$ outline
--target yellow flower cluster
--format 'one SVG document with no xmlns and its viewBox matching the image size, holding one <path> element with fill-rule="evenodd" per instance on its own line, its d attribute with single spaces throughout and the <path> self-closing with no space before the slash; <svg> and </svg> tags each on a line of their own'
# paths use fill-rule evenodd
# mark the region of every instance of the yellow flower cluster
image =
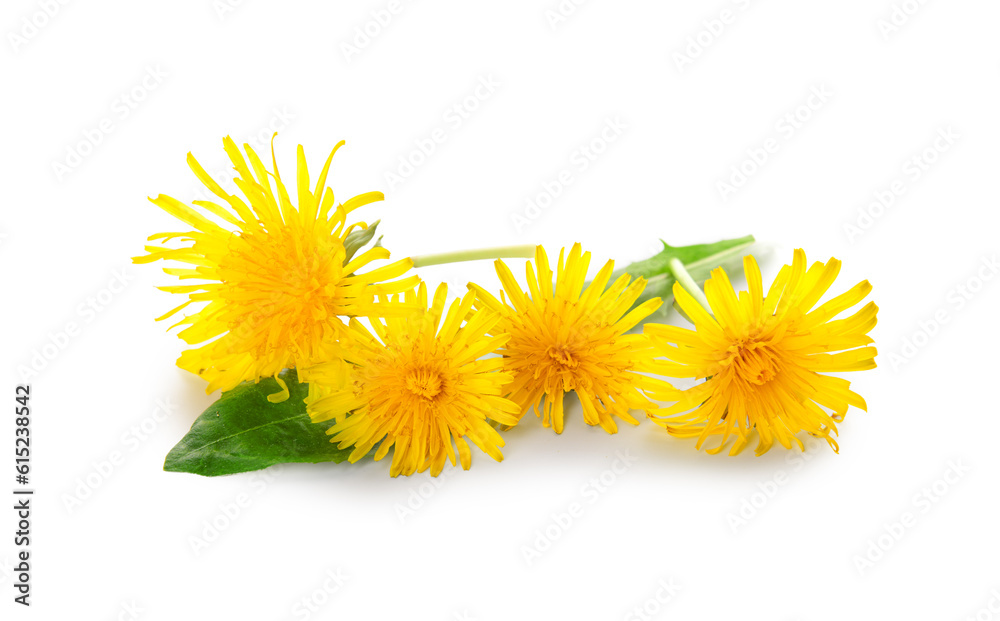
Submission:
<svg viewBox="0 0 1000 621">
<path fill-rule="evenodd" d="M 245 197 L 230 194 L 209 176 L 190 153 L 187 165 L 221 202 L 193 201 L 198 210 L 164 194 L 149 200 L 196 230 L 180 233 L 162 233 L 148 238 L 162 245 L 145 247 L 148 254 L 132 260 L 140 264 L 162 259 L 188 264 L 187 268 L 163 268 L 167 274 L 203 282 L 160 288 L 165 291 L 187 295 L 188 300 L 159 318 L 164 320 L 193 303 L 201 308 L 175 324 L 188 326 L 177 335 L 188 344 L 198 346 L 183 353 L 177 365 L 208 380 L 207 392 L 231 389 L 241 382 L 279 374 L 282 369 L 313 364 L 330 358 L 330 346 L 347 332 L 342 316 L 386 316 L 403 312 L 396 304 L 373 304 L 372 296 L 410 290 L 419 280 L 414 276 L 396 280 L 413 266 L 408 259 L 363 272 L 358 271 L 374 261 L 389 258 L 389 252 L 380 246 L 348 258 L 345 242 L 353 230 L 369 228 L 363 221 L 347 225 L 347 216 L 357 208 L 384 198 L 380 192 L 370 192 L 337 204 L 325 181 L 334 155 L 343 143 L 338 144 L 327 160 L 312 190 L 303 150 L 299 146 L 297 175 L 298 207 L 294 207 L 272 156 L 273 170 L 268 172 L 255 152 L 246 144 L 246 159 L 229 136 L 223 144 L 238 176 L 234 181 Z M 174 249 L 165 245 L 176 237 L 189 244 Z"/>
<path fill-rule="evenodd" d="M 498 296 L 474 283 L 461 299 L 450 299 L 444 284 L 428 299 L 428 286 L 410 272 L 411 259 L 386 263 L 390 253 L 379 245 L 360 252 L 369 224 L 347 221 L 353 210 L 384 198 L 376 191 L 338 203 L 325 183 L 336 147 L 312 186 L 301 145 L 298 149 L 295 206 L 281 178 L 273 152 L 270 171 L 247 144 L 243 153 L 229 137 L 223 145 L 233 164 L 241 197 L 227 192 L 189 155 L 188 165 L 220 202 L 194 201 L 192 207 L 164 195 L 150 200 L 194 230 L 154 235 L 137 264 L 163 259 L 187 264 L 164 272 L 193 283 L 161 288 L 188 298 L 162 320 L 195 303 L 197 311 L 181 319 L 179 337 L 191 346 L 176 363 L 208 380 L 208 392 L 266 378 L 293 367 L 310 386 L 307 409 L 314 422 L 333 421 L 327 432 L 353 463 L 372 452 L 378 461 L 392 451 L 391 476 L 441 472 L 445 462 L 470 468 L 471 444 L 499 462 L 504 441 L 497 429 L 513 427 L 531 410 L 558 434 L 564 430 L 566 393 L 576 392 L 585 423 L 615 434 L 618 421 L 639 424 L 632 411 L 641 411 L 676 437 L 695 437 L 699 448 L 710 435 L 720 438 L 715 453 L 734 440 L 729 454 L 737 454 L 756 436 L 759 455 L 775 444 L 802 447 L 799 431 L 823 438 L 837 451 L 833 437 L 849 406 L 867 407 L 845 380 L 824 373 L 874 368 L 876 351 L 868 334 L 875 324 L 877 308 L 873 302 L 847 318 L 834 318 L 863 299 L 872 288 L 866 281 L 816 307 L 835 279 L 841 265 L 836 259 L 806 267 L 805 253 L 798 249 L 765 294 L 756 261 L 750 255 L 743 260 L 749 290 L 735 293 L 723 269 L 715 269 L 701 292 L 675 283 L 672 294 L 695 329 L 643 322 L 662 304 L 659 297 L 638 303 L 647 281 L 624 274 L 612 280 L 614 262 L 608 261 L 588 283 L 591 255 L 578 244 L 560 251 L 554 269 L 541 245 L 525 267 L 526 291 L 502 259 L 494 264 L 503 287 Z M 662 377 L 700 379 L 692 388 L 677 389 Z M 273 401 L 288 399 L 287 389 L 268 398 Z"/>
</svg>

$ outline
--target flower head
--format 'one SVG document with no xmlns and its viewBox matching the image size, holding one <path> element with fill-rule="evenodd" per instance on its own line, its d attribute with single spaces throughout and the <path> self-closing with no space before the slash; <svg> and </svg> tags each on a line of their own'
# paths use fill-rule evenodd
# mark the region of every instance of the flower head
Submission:
<svg viewBox="0 0 1000 621">
<path fill-rule="evenodd" d="M 468 469 L 472 460 L 469 441 L 499 462 L 504 458 L 499 449 L 505 443 L 489 420 L 508 425 L 516 424 L 517 406 L 500 395 L 511 378 L 499 370 L 503 361 L 496 357 L 481 359 L 508 340 L 506 335 L 488 336 L 501 317 L 488 309 L 473 311 L 474 293 L 452 302 L 445 313 L 447 286 L 440 285 L 428 310 L 426 287 L 422 282 L 417 290 L 407 293 L 406 299 L 424 310 L 408 317 L 371 321 L 374 335 L 359 320 L 350 321 L 350 336 L 338 345 L 336 353 L 341 359 L 303 370 L 307 378 L 318 387 L 308 401 L 308 410 L 314 422 L 337 420 L 327 431 L 340 448 L 355 447 L 348 460 L 355 463 L 381 441 L 373 459 L 380 460 L 393 448 L 391 476 L 408 475 L 430 469 L 433 477 L 440 473 L 446 460 Z"/>
<path fill-rule="evenodd" d="M 166 319 L 192 303 L 202 307 L 176 324 L 189 326 L 177 335 L 188 344 L 200 346 L 185 351 L 176 364 L 209 380 L 208 391 L 230 389 L 242 381 L 277 375 L 282 369 L 329 359 L 329 346 L 347 332 L 342 316 L 382 316 L 400 311 L 391 305 L 374 303 L 375 295 L 394 293 L 414 287 L 416 276 L 393 281 L 411 268 L 410 260 L 399 261 L 362 273 L 357 271 L 376 260 L 389 258 L 389 251 L 377 246 L 354 257 L 355 245 L 350 243 L 350 233 L 369 229 L 363 221 L 349 225 L 345 219 L 354 209 L 384 198 L 380 192 L 364 193 L 338 205 L 325 182 L 336 147 L 327 160 L 312 190 L 302 146 L 297 147 L 297 208 L 291 202 L 272 153 L 273 172 L 267 170 L 249 145 L 244 145 L 247 160 L 228 136 L 223 144 L 239 176 L 233 179 L 245 197 L 229 194 L 210 177 L 190 153 L 187 162 L 196 175 L 223 202 L 193 201 L 197 209 L 162 194 L 149 200 L 196 230 L 182 233 L 163 233 L 151 236 L 150 241 L 160 240 L 161 246 L 146 246 L 148 254 L 132 260 L 138 264 L 163 259 L 189 264 L 187 268 L 163 268 L 166 273 L 197 283 L 159 288 L 184 295 L 189 299 L 158 319 Z M 167 247 L 167 241 L 180 237 L 186 245 Z"/>
<path fill-rule="evenodd" d="M 689 390 L 659 393 L 655 397 L 678 402 L 653 419 L 677 437 L 697 437 L 698 449 L 709 436 L 721 436 L 720 444 L 709 452 L 721 452 L 731 435 L 737 437 L 729 454 L 739 454 L 756 434 L 758 455 L 768 451 L 775 441 L 787 448 L 804 446 L 796 434 L 803 431 L 826 440 L 835 451 L 839 448 L 833 438 L 850 405 L 866 409 L 865 400 L 849 389 L 849 381 L 823 373 L 874 369 L 877 350 L 867 334 L 876 324 L 877 307 L 872 301 L 849 317 L 833 320 L 837 315 L 861 301 L 872 289 L 866 281 L 814 308 L 839 273 L 841 261 L 815 262 L 807 271 L 805 252 L 796 249 L 792 265 L 783 266 L 765 297 L 760 272 L 752 255 L 743 259 L 749 290 L 736 295 L 723 268 L 716 268 L 705 285 L 705 295 L 713 314 L 708 313 L 682 286 L 673 285 L 677 303 L 695 325 L 695 331 L 667 325 L 647 324 L 644 329 L 666 360 L 657 362 L 657 372 L 670 377 L 706 379 Z"/>
<path fill-rule="evenodd" d="M 530 408 L 559 434 L 564 428 L 564 394 L 575 390 L 582 405 L 584 420 L 588 425 L 599 425 L 611 434 L 617 431 L 614 416 L 632 424 L 639 423 L 629 413 L 629 409 L 655 410 L 658 406 L 644 396 L 642 390 L 665 390 L 671 388 L 664 381 L 642 374 L 652 371 L 654 354 L 647 335 L 626 333 L 660 306 L 660 298 L 654 298 L 633 308 L 646 283 L 641 277 L 633 281 L 625 273 L 608 286 L 614 268 L 613 261 L 607 262 L 589 285 L 584 286 L 591 256 L 576 243 L 567 256 L 564 248 L 560 253 L 555 280 L 545 251 L 540 245 L 536 249 L 534 269 L 529 261 L 525 266 L 529 292 L 523 291 L 505 264 L 498 260 L 495 266 L 506 294 L 500 301 L 477 285 L 469 285 L 476 291 L 484 306 L 502 313 L 503 319 L 496 331 L 510 334 L 510 340 L 497 352 L 503 355 L 504 369 L 515 379 L 507 389 L 509 396 L 519 406 L 522 417 Z"/>
</svg>

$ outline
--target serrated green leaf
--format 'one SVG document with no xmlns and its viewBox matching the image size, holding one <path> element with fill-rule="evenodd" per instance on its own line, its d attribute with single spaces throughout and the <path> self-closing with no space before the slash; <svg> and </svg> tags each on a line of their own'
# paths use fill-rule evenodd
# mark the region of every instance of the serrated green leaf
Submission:
<svg viewBox="0 0 1000 621">
<path fill-rule="evenodd" d="M 367 229 L 356 229 L 347 235 L 344 240 L 344 246 L 346 252 L 344 262 L 345 265 L 353 258 L 356 253 L 373 239 L 378 225 L 381 221 L 375 221 Z M 380 245 L 381 236 L 375 245 Z"/>
<path fill-rule="evenodd" d="M 636 305 L 655 297 L 660 297 L 667 301 L 672 295 L 672 289 L 675 281 L 668 267 L 669 261 L 675 257 L 681 261 L 695 282 L 702 284 L 716 267 L 730 267 L 744 256 L 745 252 L 755 241 L 753 235 L 740 238 L 720 241 L 715 243 L 674 247 L 661 240 L 664 247 L 662 251 L 647 259 L 633 263 L 616 271 L 612 277 L 611 282 L 622 274 L 627 273 L 633 277 L 643 277 L 647 279 L 647 285 Z"/>
<path fill-rule="evenodd" d="M 663 273 L 669 273 L 668 264 L 671 259 L 676 258 L 680 260 L 696 280 L 695 272 L 707 273 L 735 256 L 742 258 L 742 252 L 756 241 L 751 235 L 740 238 L 720 241 L 716 243 L 674 247 L 661 240 L 664 247 L 662 251 L 650 258 L 633 263 L 617 271 L 616 275 L 623 273 L 650 278 Z"/>
<path fill-rule="evenodd" d="M 298 463 L 341 462 L 347 459 L 351 451 L 337 449 L 325 432 L 332 423 L 311 423 L 303 400 L 308 393 L 308 384 L 299 383 L 294 369 L 281 373 L 290 391 L 290 398 L 280 403 L 269 403 L 267 396 L 281 391 L 279 384 L 271 377 L 256 383 L 244 383 L 225 393 L 196 420 L 187 434 L 167 455 L 164 466 L 165 471 L 194 473 L 204 476 L 217 476 L 257 470 L 281 463 Z"/>
</svg>

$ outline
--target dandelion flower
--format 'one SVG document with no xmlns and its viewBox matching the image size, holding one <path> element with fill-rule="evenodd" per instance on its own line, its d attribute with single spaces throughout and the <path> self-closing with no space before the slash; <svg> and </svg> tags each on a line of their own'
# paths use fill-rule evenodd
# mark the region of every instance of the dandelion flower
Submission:
<svg viewBox="0 0 1000 621">
<path fill-rule="evenodd" d="M 374 335 L 359 320 L 350 320 L 350 336 L 336 348 L 341 359 L 303 370 L 310 382 L 318 385 L 307 406 L 313 422 L 336 421 L 327 431 L 340 448 L 355 447 L 348 460 L 354 463 L 363 457 L 381 441 L 373 459 L 380 460 L 393 448 L 390 476 L 409 475 L 429 469 L 434 477 L 440 473 L 446 460 L 468 469 L 471 462 L 470 442 L 499 462 L 504 441 L 489 420 L 508 425 L 516 424 L 517 406 L 500 395 L 511 378 L 500 370 L 502 360 L 496 357 L 480 359 L 508 341 L 507 335 L 488 336 L 500 319 L 499 313 L 484 309 L 473 310 L 475 296 L 471 291 L 462 299 L 453 301 L 445 313 L 447 286 L 440 285 L 428 310 L 426 287 L 422 282 L 417 290 L 409 292 L 406 300 L 425 310 L 409 317 L 371 321 Z"/>
<path fill-rule="evenodd" d="M 520 406 L 519 418 L 531 409 L 559 434 L 564 429 L 564 394 L 575 390 L 582 405 L 585 423 L 599 425 L 609 433 L 618 431 L 614 416 L 633 425 L 639 422 L 628 413 L 633 408 L 653 412 L 658 406 L 643 395 L 643 390 L 668 390 L 669 384 L 644 374 L 652 371 L 654 355 L 648 335 L 626 333 L 659 307 L 662 300 L 654 298 L 632 308 L 645 286 L 645 279 L 631 280 L 627 273 L 607 287 L 615 264 L 609 260 L 587 287 L 585 282 L 591 257 L 576 243 L 566 257 L 564 248 L 560 253 L 555 280 L 545 251 L 540 245 L 535 249 L 535 267 L 529 262 L 525 265 L 529 292 L 523 291 L 505 264 L 498 260 L 495 265 L 506 295 L 499 300 L 477 285 L 472 285 L 483 305 L 504 315 L 497 331 L 510 334 L 510 340 L 497 352 L 503 355 L 504 369 L 515 378 L 507 389 L 508 397 Z"/>
<path fill-rule="evenodd" d="M 297 148 L 297 207 L 293 205 L 280 177 L 272 149 L 273 172 L 266 169 L 249 145 L 245 145 L 247 160 L 229 136 L 223 145 L 238 174 L 234 181 L 245 197 L 230 194 L 211 178 L 190 153 L 187 160 L 192 171 L 223 204 L 193 200 L 198 210 L 164 194 L 149 200 L 196 230 L 188 232 L 155 234 L 148 239 L 162 245 L 145 247 L 148 254 L 132 260 L 138 264 L 163 259 L 189 264 L 187 268 L 163 268 L 167 274 L 200 282 L 159 288 L 187 296 L 187 301 L 158 319 L 166 319 L 192 303 L 201 308 L 175 325 L 188 325 L 177 336 L 195 348 L 184 351 L 176 364 L 209 380 L 207 391 L 227 390 L 244 381 L 277 375 L 282 369 L 327 360 L 330 346 L 348 329 L 340 317 L 382 315 L 399 311 L 391 305 L 374 303 L 375 296 L 399 292 L 414 287 L 416 276 L 398 279 L 412 266 L 407 259 L 359 273 L 368 263 L 389 258 L 389 251 L 377 246 L 355 256 L 345 243 L 351 231 L 369 229 L 363 221 L 348 225 L 346 219 L 353 210 L 384 198 L 380 192 L 365 193 L 336 205 L 332 191 L 325 184 L 332 158 L 343 142 L 334 147 L 312 190 L 302 145 Z M 186 244 L 170 248 L 166 242 L 179 237 Z M 286 390 L 273 396 L 275 401 L 287 398 Z"/>
<path fill-rule="evenodd" d="M 765 297 L 760 272 L 752 255 L 743 259 L 749 290 L 736 294 L 723 268 L 715 269 L 703 288 L 712 315 L 679 284 L 674 284 L 674 295 L 681 308 L 694 323 L 695 331 L 669 325 L 647 324 L 645 330 L 664 359 L 657 362 L 657 372 L 668 377 L 706 379 L 688 390 L 659 393 L 656 398 L 678 401 L 653 419 L 677 437 L 696 437 L 699 449 L 709 436 L 722 436 L 719 445 L 708 452 L 721 452 L 731 436 L 736 436 L 730 454 L 739 454 L 756 435 L 759 439 L 755 451 L 760 456 L 776 442 L 787 448 L 804 446 L 796 434 L 802 431 L 826 440 L 835 452 L 839 449 L 833 435 L 851 405 L 866 409 L 865 401 L 849 388 L 849 381 L 823 373 L 875 369 L 876 348 L 867 346 L 874 341 L 866 334 L 876 325 L 877 306 L 872 301 L 849 317 L 833 320 L 839 314 L 860 302 L 872 289 L 866 281 L 814 308 L 833 283 L 842 264 L 835 259 L 806 268 L 805 252 L 796 249 L 792 265 L 784 265 Z"/>
</svg>

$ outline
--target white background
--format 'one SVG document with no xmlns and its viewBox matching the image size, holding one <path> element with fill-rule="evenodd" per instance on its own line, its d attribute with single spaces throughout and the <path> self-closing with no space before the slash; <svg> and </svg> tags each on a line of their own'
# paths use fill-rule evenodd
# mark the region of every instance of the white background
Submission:
<svg viewBox="0 0 1000 621">
<path fill-rule="evenodd" d="M 645 605 L 656 619 L 962 619 L 1000 601 L 996 376 L 998 282 L 976 280 L 980 265 L 997 255 L 999 6 L 985 0 L 892 1 L 586 2 L 554 27 L 547 14 L 558 2 L 403 2 L 367 44 L 357 31 L 390 7 L 388 0 L 348 3 L 185 0 L 166 3 L 71 2 L 43 11 L 44 1 L 4 2 L 1 263 L 3 353 L 8 407 L 24 366 L 73 321 L 79 329 L 33 378 L 33 607 L 12 605 L 13 511 L 3 511 L 0 583 L 5 618 L 129 618 L 133 601 L 142 620 L 307 618 L 294 607 L 304 596 L 326 601 L 310 619 L 621 619 Z M 335 142 L 346 138 L 329 182 L 341 198 L 383 189 L 387 200 L 361 212 L 380 227 L 394 256 L 512 243 L 585 244 L 598 263 L 614 257 L 621 265 L 654 252 L 659 237 L 678 245 L 755 234 L 766 282 L 799 246 L 814 260 L 843 259 L 838 293 L 867 277 L 879 307 L 879 369 L 852 377 L 870 412 L 852 410 L 841 428 L 841 454 L 822 448 L 793 459 L 779 447 L 764 456 L 707 456 L 648 422 L 613 436 L 584 426 L 576 403 L 561 437 L 529 418 L 509 435 L 502 464 L 475 454 L 472 471 L 389 479 L 388 464 L 289 466 L 277 473 L 210 479 L 161 471 L 163 457 L 216 395 L 172 364 L 183 344 L 152 319 L 178 302 L 153 287 L 172 282 L 154 266 L 130 266 L 148 234 L 184 229 L 145 199 L 162 192 L 189 201 L 201 190 L 183 159 L 192 150 L 213 175 L 225 174 L 224 134 L 258 145 L 276 127 L 279 162 L 290 176 L 299 142 L 317 170 Z M 209 547 L 196 555 L 189 542 L 242 493 L 250 502 Z M 584 510 L 530 566 L 522 552 L 576 501 Z M 486 263 L 424 270 L 429 281 L 498 283 Z M 519 231 L 511 220 L 566 170 L 574 181 Z M 777 148 L 740 188 L 724 197 L 719 185 L 770 139 Z M 908 512 L 915 520 L 872 566 L 860 572 L 856 560 Z M 438 127 L 446 138 L 400 184 L 386 179 Z M 602 494 L 583 490 L 626 450 L 637 458 Z M 13 420 L 5 423 L 1 489 L 13 489 Z M 97 312 L 79 306 L 100 295 L 121 269 L 128 284 Z M 915 498 L 944 476 L 950 461 L 969 468 L 926 502 Z M 898 180 L 902 191 L 889 208 L 867 207 Z M 321 593 L 330 571 L 349 577 L 336 594 Z M 655 602 L 661 580 L 681 585 L 669 602 Z M 606 145 L 599 140 L 608 121 L 625 127 Z M 397 509 L 423 494 L 423 504 L 401 521 Z M 580 147 L 604 149 L 582 171 Z M 175 405 L 162 423 L 151 418 L 163 399 Z M 122 459 L 109 475 L 96 474 L 116 451 Z M 798 112 L 805 121 L 791 132 L 783 116 Z M 80 145 L 106 118 L 96 146 Z M 930 161 L 916 177 L 914 156 Z M 959 137 L 933 143 L 948 128 Z M 89 497 L 67 509 L 66 498 Z"/>
</svg>

